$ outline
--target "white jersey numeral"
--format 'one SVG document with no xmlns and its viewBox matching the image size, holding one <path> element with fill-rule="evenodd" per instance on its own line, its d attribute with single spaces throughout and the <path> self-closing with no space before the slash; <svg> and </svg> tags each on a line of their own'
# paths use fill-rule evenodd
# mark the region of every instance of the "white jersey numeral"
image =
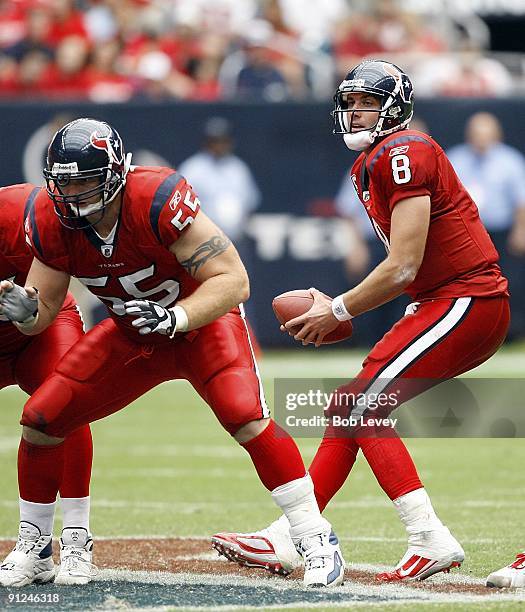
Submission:
<svg viewBox="0 0 525 612">
<path fill-rule="evenodd" d="M 164 297 L 155 300 L 158 304 L 164 307 L 170 307 L 176 300 L 180 292 L 180 283 L 174 280 L 167 280 L 151 289 L 143 291 L 136 284 L 155 275 L 155 267 L 153 263 L 150 267 L 119 278 L 118 280 L 130 298 L 147 298 L 163 291 L 167 292 Z M 107 296 L 100 296 L 93 291 L 98 298 L 111 303 L 110 308 L 117 315 L 124 315 L 124 303 L 129 300 Z M 105 287 L 109 279 L 109 276 L 94 278 L 78 278 L 79 281 L 87 287 Z"/>
<path fill-rule="evenodd" d="M 394 156 L 391 160 L 391 164 L 393 175 L 394 182 L 397 184 L 403 184 L 408 183 L 411 179 L 410 161 L 407 155 L 402 154 Z"/>
</svg>

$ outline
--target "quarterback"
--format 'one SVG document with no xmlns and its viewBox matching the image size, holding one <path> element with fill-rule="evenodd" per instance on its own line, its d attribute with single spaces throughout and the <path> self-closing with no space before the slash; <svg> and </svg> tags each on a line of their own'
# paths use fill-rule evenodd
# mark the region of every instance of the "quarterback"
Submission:
<svg viewBox="0 0 525 612">
<path fill-rule="evenodd" d="M 20 535 L 14 549 L 0 566 L 0 583 L 4 586 L 23 586 L 32 582 L 46 583 L 55 580 L 57 584 L 89 583 L 93 570 L 91 560 L 92 540 L 89 528 L 90 497 L 89 492 L 93 449 L 89 425 L 84 425 L 69 434 L 64 443 L 64 469 L 59 481 L 59 489 L 63 519 L 63 529 L 60 541 L 60 566 L 56 575 L 51 553 L 51 538 L 54 515 L 54 505 L 43 510 L 41 503 L 46 494 L 38 488 L 29 502 L 26 479 L 19 478 L 20 506 Z M 15 384 L 31 396 L 52 372 L 59 360 L 83 336 L 83 326 L 79 311 L 72 296 L 68 294 L 53 323 L 38 336 L 30 337 L 22 333 L 4 316 L 0 314 L 0 388 Z M 26 243 L 24 232 L 24 216 L 41 189 L 33 185 L 25 184 L 0 188 L 0 279 L 24 285 L 33 257 Z M 27 448 L 20 446 L 18 464 L 23 465 Z"/>
<path fill-rule="evenodd" d="M 26 404 L 21 419 L 23 427 L 19 473 L 24 485 L 23 500 L 52 508 L 59 487 L 64 461 L 64 438 L 81 426 L 114 413 L 165 380 L 187 379 L 212 409 L 220 423 L 249 453 L 260 479 L 289 520 L 292 540 L 305 562 L 305 586 L 338 586 L 344 579 L 344 563 L 337 539 L 318 509 L 312 483 L 295 442 L 270 419 L 241 306 L 249 294 L 248 277 L 236 251 L 226 236 L 201 212 L 198 198 L 184 178 L 171 168 L 131 166 L 131 154 L 125 154 L 120 136 L 108 123 L 84 118 L 68 123 L 56 133 L 49 146 L 45 177 L 48 185 L 35 196 L 27 215 L 27 237 L 35 257 L 24 288 L 8 280 L 0 284 L 0 305 L 3 313 L 29 336 L 41 333 L 53 323 L 64 299 L 71 275 L 77 278 L 109 307 L 111 317 L 95 326 L 69 352 Z M 40 527 L 36 511 L 30 522 Z"/>
<path fill-rule="evenodd" d="M 398 67 L 386 61 L 373 60 L 363 62 L 349 72 L 335 93 L 334 132 L 342 135 L 347 147 L 361 152 L 351 171 L 351 179 L 378 238 L 385 244 L 386 257 L 360 284 L 332 300 L 314 288 L 314 304 L 308 312 L 287 322 L 285 329 L 300 342 L 317 344 L 341 322 L 378 307 L 405 292 L 413 299 L 404 316 L 372 349 L 355 379 L 339 390 L 346 393 L 378 394 L 400 389 L 398 405 L 433 385 L 474 368 L 494 354 L 506 336 L 510 317 L 507 283 L 498 266 L 498 254 L 480 220 L 476 206 L 460 182 L 441 147 L 425 133 L 408 129 L 413 112 L 413 90 L 409 77 Z M 422 579 L 460 565 L 465 558 L 462 547 L 438 518 L 407 451 L 393 430 L 368 432 L 359 429 L 346 432 L 331 423 L 309 470 L 321 511 L 344 483 L 361 449 L 380 484 L 392 501 L 408 533 L 408 549 L 395 568 L 376 577 L 385 581 Z M 278 573 L 288 573 L 298 561 L 290 543 L 283 517 L 263 531 L 249 534 L 219 533 L 212 539 L 214 547 L 227 557 L 252 566 L 265 567 Z M 347 408 L 350 417 L 366 416 L 371 407 L 352 405 Z"/>
</svg>

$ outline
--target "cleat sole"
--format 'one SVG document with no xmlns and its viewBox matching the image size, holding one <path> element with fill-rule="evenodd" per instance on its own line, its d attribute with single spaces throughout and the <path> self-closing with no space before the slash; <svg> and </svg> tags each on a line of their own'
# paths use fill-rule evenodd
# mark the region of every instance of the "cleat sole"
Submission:
<svg viewBox="0 0 525 612">
<path fill-rule="evenodd" d="M 260 569 L 268 572 L 272 574 L 287 577 L 291 572 L 283 568 L 280 563 L 272 564 L 266 563 L 266 564 L 255 562 L 257 561 L 251 561 L 233 548 L 225 543 L 219 542 L 216 540 L 212 540 L 212 548 L 216 550 L 220 556 L 224 556 L 229 561 L 234 562 L 241 566 L 256 569 Z"/>
<path fill-rule="evenodd" d="M 381 582 L 417 581 L 423 581 L 432 576 L 439 573 L 450 573 L 450 569 L 461 567 L 461 562 L 454 561 L 445 567 L 441 568 L 428 570 L 426 574 L 422 576 L 403 576 L 395 571 L 376 574 L 375 580 Z"/>
</svg>

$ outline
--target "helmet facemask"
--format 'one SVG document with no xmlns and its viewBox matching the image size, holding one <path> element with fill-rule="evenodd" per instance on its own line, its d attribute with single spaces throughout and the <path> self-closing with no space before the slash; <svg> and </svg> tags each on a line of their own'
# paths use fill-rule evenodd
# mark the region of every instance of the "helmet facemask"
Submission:
<svg viewBox="0 0 525 612">
<path fill-rule="evenodd" d="M 47 186 L 47 192 L 54 204 L 55 211 L 62 223 L 68 227 L 78 229 L 99 223 L 102 219 L 107 206 L 112 202 L 121 190 L 125 183 L 125 176 L 109 167 L 91 170 L 67 172 L 62 168 L 57 170 L 44 170 Z M 93 181 L 97 180 L 98 184 L 83 191 L 69 195 L 64 192 L 64 188 L 74 182 Z M 98 200 L 92 201 L 96 195 L 100 196 Z M 92 217 L 97 214 L 101 215 L 97 219 Z M 90 217 L 89 222 L 86 217 Z"/>
<path fill-rule="evenodd" d="M 48 152 L 47 166 L 44 171 L 47 187 L 47 192 L 54 205 L 55 211 L 62 224 L 71 229 L 81 229 L 98 224 L 103 218 L 107 208 L 115 199 L 126 183 L 126 177 L 131 165 L 131 153 L 124 154 L 122 142 L 117 132 L 107 124 L 92 119 L 79 119 L 61 128 L 52 140 Z M 72 193 L 68 187 L 74 184 L 78 187 L 78 193 Z"/>
<path fill-rule="evenodd" d="M 353 150 L 363 150 L 371 146 L 378 137 L 382 137 L 407 127 L 412 117 L 412 86 L 407 76 L 395 66 L 381 61 L 364 62 L 354 69 L 340 85 L 334 96 L 334 109 L 332 113 L 334 121 L 334 133 L 342 134 L 346 145 Z M 365 108 L 348 108 L 347 96 L 351 93 L 369 94 L 380 101 L 380 108 L 372 110 Z M 378 116 L 377 122 L 371 127 L 353 131 L 353 115 L 355 111 L 362 112 L 376 112 Z M 368 65 L 375 65 L 381 68 L 383 72 L 377 83 L 372 80 L 363 78 L 348 78 L 358 76 L 366 69 Z M 389 81 L 389 88 L 383 85 L 386 77 Z"/>
</svg>

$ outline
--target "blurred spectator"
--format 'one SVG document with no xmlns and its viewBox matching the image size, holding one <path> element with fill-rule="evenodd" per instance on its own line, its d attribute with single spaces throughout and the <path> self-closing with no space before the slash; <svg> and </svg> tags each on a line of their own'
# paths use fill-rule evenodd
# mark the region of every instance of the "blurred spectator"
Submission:
<svg viewBox="0 0 525 612">
<path fill-rule="evenodd" d="M 121 48 L 120 40 L 115 39 L 110 40 L 100 41 L 92 48 L 91 57 L 87 71 L 88 85 L 88 95 L 90 100 L 97 102 L 122 102 L 131 98 L 134 93 L 134 88 L 129 78 L 120 71 L 118 67 Z"/>
<path fill-rule="evenodd" d="M 118 26 L 115 14 L 111 5 L 112 3 L 105 0 L 90 0 L 89 4 L 86 9 L 84 16 L 84 26 L 90 40 L 96 43 L 103 41 L 109 41 L 116 38 L 119 33 Z"/>
<path fill-rule="evenodd" d="M 50 41 L 50 37 L 53 26 L 53 20 L 52 15 L 48 8 L 37 6 L 28 10 L 26 22 L 26 32 L 24 37 L 19 40 L 16 44 L 6 49 L 5 52 L 18 61 L 21 61 L 26 54 L 34 51 L 38 51 L 46 54 L 51 58 L 53 55 L 53 48 Z"/>
<path fill-rule="evenodd" d="M 174 22 L 188 25 L 200 32 L 213 32 L 231 35 L 241 33 L 250 27 L 249 22 L 256 16 L 258 5 L 257 0 L 172 0 Z"/>
<path fill-rule="evenodd" d="M 225 86 L 225 91 L 230 97 L 238 99 L 255 99 L 273 102 L 282 101 L 289 97 L 289 88 L 284 76 L 275 64 L 269 47 L 273 32 L 272 26 L 267 22 L 260 20 L 253 24 L 249 32 L 244 39 L 244 47 L 241 53 L 237 58 L 237 68 L 231 63 L 232 57 L 226 60 L 221 69 L 222 74 L 228 77 L 221 82 L 230 84 Z"/>
<path fill-rule="evenodd" d="M 10 47 L 20 41 L 26 35 L 26 17 L 23 3 L 16 0 L 0 0 L 0 48 Z"/>
<path fill-rule="evenodd" d="M 344 0 L 307 0 L 279 0 L 284 22 L 288 28 L 298 33 L 303 43 L 312 48 L 320 48 L 328 44 L 333 34 L 349 14 L 349 3 Z"/>
<path fill-rule="evenodd" d="M 231 125 L 227 120 L 221 117 L 213 117 L 206 122 L 203 133 L 204 140 L 202 149 L 179 165 L 178 170 L 185 176 L 195 189 L 200 199 L 204 212 L 237 244 L 241 243 L 244 237 L 244 232 L 248 218 L 259 205 L 261 196 L 250 169 L 244 161 L 233 153 L 234 146 Z"/>
<path fill-rule="evenodd" d="M 44 60 L 41 55 L 33 55 L 25 62 L 26 55 L 38 50 L 54 62 L 54 52 L 60 53 L 64 42 L 77 38 L 86 41 L 89 53 L 96 53 L 100 44 L 119 44 L 119 54 L 110 70 L 101 72 L 95 56 L 88 72 L 101 78 L 101 85 L 80 83 L 78 88 L 58 86 L 70 98 L 86 95 L 91 99 L 103 102 L 127 100 L 132 93 L 155 99 L 170 98 L 205 101 L 236 98 L 273 101 L 312 99 L 325 99 L 339 77 L 364 56 L 381 56 L 411 69 L 419 94 L 464 96 L 503 95 L 525 85 L 525 78 L 513 79 L 501 61 L 480 52 L 488 46 L 488 29 L 480 19 L 445 15 L 429 18 L 422 13 L 407 10 L 399 0 L 309 0 L 109 0 L 0 0 L 0 48 L 16 61 L 16 66 L 4 58 L 0 59 L 0 96 L 44 94 L 55 89 L 37 78 Z M 523 63 L 517 58 L 506 57 L 505 61 L 516 75 Z M 63 65 L 46 71 L 47 79 L 64 72 Z M 161 54 L 165 54 L 172 63 L 168 71 L 167 63 Z M 460 55 L 455 54 L 458 39 Z M 15 74 L 20 63 L 20 78 Z"/>
<path fill-rule="evenodd" d="M 503 272 L 508 277 L 510 285 L 512 318 L 509 339 L 525 335 L 525 301 L 523 289 L 525 281 L 525 190 L 525 157 L 516 149 L 504 144 L 502 128 L 497 118 L 490 113 L 480 112 L 471 117 L 466 126 L 465 143 L 452 148 L 447 154 L 461 180 L 478 206 L 480 216 L 491 236 L 500 255 L 500 262 Z"/>
<path fill-rule="evenodd" d="M 89 90 L 89 74 L 87 68 L 89 53 L 89 46 L 87 40 L 83 37 L 75 35 L 64 38 L 58 45 L 55 56 L 55 62 L 49 69 L 41 86 L 41 90 L 46 96 L 63 99 L 69 99 L 86 97 Z"/>
<path fill-rule="evenodd" d="M 137 75 L 141 81 L 140 88 L 141 93 L 152 99 L 181 98 L 185 98 L 189 97 L 193 89 L 193 83 L 191 79 L 185 75 L 173 69 L 172 63 L 168 55 L 162 51 L 153 49 L 144 53 L 139 57 L 137 68 Z"/>
<path fill-rule="evenodd" d="M 202 209 L 225 233 L 234 243 L 250 275 L 251 269 L 251 253 L 245 232 L 249 218 L 260 204 L 261 195 L 251 171 L 246 163 L 234 154 L 234 145 L 231 123 L 223 117 L 211 117 L 205 124 L 203 132 L 204 142 L 201 150 L 179 165 L 178 170 L 194 188 L 201 202 Z M 248 302 L 246 306 L 248 317 L 253 324 L 254 318 L 254 304 Z M 252 342 L 256 355 L 260 352 L 255 334 L 252 329 Z"/>
<path fill-rule="evenodd" d="M 420 15 L 406 11 L 393 0 L 381 0 L 374 4 L 365 12 L 355 12 L 341 24 L 340 28 L 334 30 L 334 51 L 339 75 L 345 75 L 349 67 L 360 61 L 365 56 L 387 55 L 390 60 L 402 65 L 409 65 L 417 61 L 422 54 L 431 54 L 442 53 L 450 49 L 450 43 L 446 40 Z"/>
<path fill-rule="evenodd" d="M 51 10 L 52 24 L 49 39 L 50 44 L 55 47 L 67 38 L 74 36 L 86 39 L 88 38 L 88 34 L 84 25 L 84 14 L 76 8 L 75 0 L 48 0 L 47 3 Z"/>
<path fill-rule="evenodd" d="M 419 61 L 414 71 L 414 84 L 420 94 L 427 96 L 478 97 L 495 97 L 508 95 L 512 91 L 513 83 L 511 75 L 502 63 L 493 58 L 485 57 L 475 45 L 468 43 L 460 52 L 452 54 L 443 54 Z"/>
</svg>

